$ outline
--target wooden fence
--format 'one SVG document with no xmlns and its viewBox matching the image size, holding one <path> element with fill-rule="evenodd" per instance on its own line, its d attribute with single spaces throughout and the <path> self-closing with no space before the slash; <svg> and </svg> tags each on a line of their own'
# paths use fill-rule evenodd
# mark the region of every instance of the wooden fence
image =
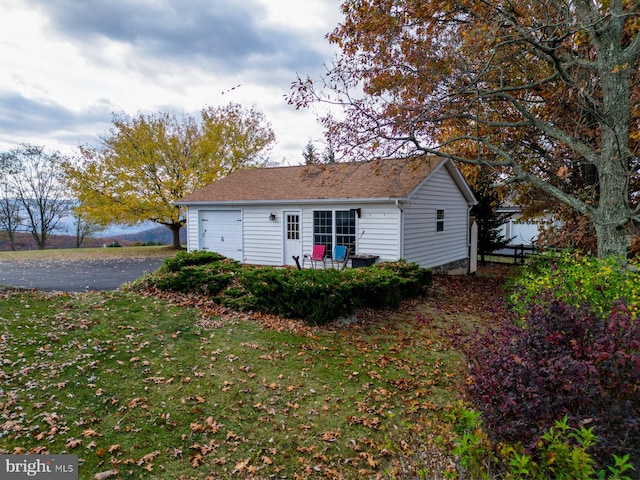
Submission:
<svg viewBox="0 0 640 480">
<path fill-rule="evenodd" d="M 502 249 L 486 254 L 486 256 L 501 257 L 508 258 L 512 258 L 514 264 L 524 264 L 526 257 L 536 252 L 536 248 L 535 244 L 521 244 L 517 245 L 507 245 Z"/>
</svg>

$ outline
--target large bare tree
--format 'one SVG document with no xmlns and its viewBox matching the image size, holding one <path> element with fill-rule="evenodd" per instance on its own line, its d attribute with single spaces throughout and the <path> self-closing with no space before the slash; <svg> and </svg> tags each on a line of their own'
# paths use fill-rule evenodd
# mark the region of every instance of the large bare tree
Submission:
<svg viewBox="0 0 640 480">
<path fill-rule="evenodd" d="M 6 155 L 0 155 L 0 229 L 6 232 L 9 239 L 11 249 L 16 251 L 15 235 L 23 220 L 20 214 L 20 203 L 15 193 L 14 186 L 10 180 L 15 172 L 14 161 Z"/>
<path fill-rule="evenodd" d="M 327 37 L 342 50 L 322 81 L 299 77 L 288 100 L 301 108 L 315 102 L 326 102 L 343 107 L 341 118 L 327 116 L 322 119 L 331 142 L 354 157 L 440 154 L 457 160 L 492 166 L 504 182 L 528 183 L 583 215 L 594 225 L 599 256 L 625 256 L 629 229 L 640 220 L 630 185 L 638 172 L 636 150 L 640 136 L 640 78 L 638 67 L 640 52 L 640 2 L 629 0 L 345 0 L 342 5 L 345 20 Z M 590 195 L 576 189 L 575 176 L 582 171 L 590 174 Z"/>
<path fill-rule="evenodd" d="M 50 236 L 58 227 L 62 219 L 69 215 L 72 206 L 67 194 L 67 189 L 63 175 L 62 162 L 66 159 L 58 152 L 47 153 L 42 146 L 23 144 L 15 148 L 1 154 L 0 157 L 5 164 L 11 166 L 2 179 L 2 183 L 6 189 L 6 197 L 16 201 L 19 212 L 15 218 L 23 217 L 22 222 L 23 227 L 31 234 L 39 249 L 44 249 Z"/>
</svg>

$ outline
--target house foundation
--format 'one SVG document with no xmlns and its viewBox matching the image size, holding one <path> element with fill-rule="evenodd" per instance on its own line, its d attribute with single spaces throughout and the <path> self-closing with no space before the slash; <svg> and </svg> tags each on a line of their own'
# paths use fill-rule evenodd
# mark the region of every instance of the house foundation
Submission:
<svg viewBox="0 0 640 480">
<path fill-rule="evenodd" d="M 469 274 L 469 259 L 468 258 L 464 259 L 461 259 L 438 266 L 431 268 L 434 274 L 464 275 Z"/>
</svg>

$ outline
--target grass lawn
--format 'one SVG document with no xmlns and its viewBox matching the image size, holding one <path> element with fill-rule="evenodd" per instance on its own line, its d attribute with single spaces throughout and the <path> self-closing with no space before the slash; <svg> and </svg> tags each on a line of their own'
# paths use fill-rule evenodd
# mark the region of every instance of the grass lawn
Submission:
<svg viewBox="0 0 640 480">
<path fill-rule="evenodd" d="M 0 453 L 73 453 L 80 458 L 80 479 L 92 479 L 97 473 L 114 470 L 114 478 L 364 478 L 384 475 L 413 433 L 438 435 L 447 428 L 441 420 L 451 404 L 457 402 L 464 374 L 460 354 L 450 347 L 448 331 L 487 320 L 487 291 L 495 292 L 496 276 L 458 278 L 444 277 L 436 280 L 431 298 L 394 312 L 370 313 L 362 323 L 321 328 L 275 328 L 267 318 L 216 318 L 191 303 L 179 306 L 157 298 L 124 291 L 82 294 L 0 291 L 0 424 Z M 469 300 L 476 292 L 484 305 L 470 307 Z"/>
<path fill-rule="evenodd" d="M 0 262 L 7 261 L 63 261 L 104 259 L 117 258 L 166 257 L 175 255 L 176 250 L 171 247 L 163 246 L 137 246 L 135 247 L 101 248 L 80 248 L 58 249 L 33 250 L 13 251 L 0 251 Z"/>
</svg>

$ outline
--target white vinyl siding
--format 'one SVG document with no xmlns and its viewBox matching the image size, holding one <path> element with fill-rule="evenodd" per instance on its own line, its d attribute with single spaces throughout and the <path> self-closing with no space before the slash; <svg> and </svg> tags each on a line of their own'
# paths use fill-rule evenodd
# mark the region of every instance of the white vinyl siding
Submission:
<svg viewBox="0 0 640 480">
<path fill-rule="evenodd" d="M 253 207 L 245 207 L 245 222 L 244 226 L 245 230 L 245 263 L 261 265 L 283 265 L 283 236 L 282 209 L 278 207 Z M 276 218 L 273 222 L 269 218 L 271 213 L 276 213 Z"/>
<path fill-rule="evenodd" d="M 468 205 L 458 187 L 445 169 L 440 169 L 431 176 L 412 197 L 410 201 L 404 208 L 404 229 L 403 258 L 417 263 L 424 267 L 434 267 L 468 257 Z M 444 231 L 437 232 L 438 210 L 444 210 Z"/>
<path fill-rule="evenodd" d="M 374 205 L 376 206 L 363 207 L 361 213 L 361 217 L 358 222 L 358 227 L 356 236 L 357 254 L 371 254 L 380 256 L 379 261 L 393 261 L 399 259 L 400 255 L 400 239 L 401 221 L 400 210 L 394 205 L 382 206 L 384 205 Z"/>
<path fill-rule="evenodd" d="M 198 208 L 190 206 L 187 209 L 186 237 L 187 243 L 187 250 L 190 252 L 198 250 L 198 231 L 199 227 L 198 222 Z"/>
</svg>

